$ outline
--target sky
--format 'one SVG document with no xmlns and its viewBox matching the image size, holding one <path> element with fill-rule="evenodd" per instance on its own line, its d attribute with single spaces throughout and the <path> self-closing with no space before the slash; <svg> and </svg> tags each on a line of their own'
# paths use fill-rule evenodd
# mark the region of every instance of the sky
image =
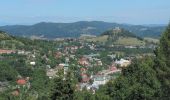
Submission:
<svg viewBox="0 0 170 100">
<path fill-rule="evenodd" d="M 64 23 L 80 21 L 100 21 L 111 22 L 122 23 L 143 25 L 144 24 L 165 24 L 169 23 L 170 19 L 170 0 L 0 0 L 0 25 L 5 25 L 26 24 L 34 24 L 40 22 L 59 22 Z"/>
</svg>

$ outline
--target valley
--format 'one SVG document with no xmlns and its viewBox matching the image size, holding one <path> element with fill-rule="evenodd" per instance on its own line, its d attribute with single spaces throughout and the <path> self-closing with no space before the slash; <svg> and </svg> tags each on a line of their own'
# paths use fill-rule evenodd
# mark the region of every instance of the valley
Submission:
<svg viewBox="0 0 170 100">
<path fill-rule="evenodd" d="M 105 31 L 101 35 L 97 36 L 84 34 L 78 38 L 66 38 L 55 40 L 50 40 L 35 38 L 29 38 L 12 36 L 5 32 L 0 33 L 1 38 L 0 41 L 0 74 L 1 72 L 0 80 L 1 84 L 0 89 L 0 98 L 6 98 L 6 93 L 9 98 L 24 98 L 27 100 L 40 98 L 44 98 L 48 99 L 50 97 L 46 94 L 53 92 L 51 90 L 57 85 L 61 85 L 57 90 L 63 91 L 66 85 L 72 85 L 74 87 L 66 88 L 65 92 L 71 89 L 77 94 L 82 95 L 82 93 L 86 91 L 85 95 L 86 94 L 90 93 L 92 97 L 94 93 L 96 97 L 98 92 L 102 90 L 102 86 L 107 86 L 108 82 L 114 81 L 121 76 L 122 72 L 134 63 L 135 59 L 143 59 L 146 57 L 154 57 L 153 51 L 159 44 L 152 42 L 150 38 L 147 38 L 147 41 L 126 30 L 122 28 L 116 27 L 111 30 Z M 74 98 L 82 99 L 79 95 L 78 97 L 74 96 Z M 65 82 L 64 86 L 59 83 Z M 103 98 L 107 98 L 107 96 L 103 96 Z M 52 94 L 49 95 L 53 96 Z"/>
</svg>

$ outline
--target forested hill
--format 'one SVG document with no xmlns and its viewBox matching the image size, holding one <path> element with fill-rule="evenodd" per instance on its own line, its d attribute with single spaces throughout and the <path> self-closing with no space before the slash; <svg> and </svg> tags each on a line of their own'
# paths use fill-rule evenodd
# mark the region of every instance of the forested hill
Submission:
<svg viewBox="0 0 170 100">
<path fill-rule="evenodd" d="M 24 46 L 24 43 L 18 39 L 17 38 L 17 37 L 12 36 L 5 32 L 0 30 L 0 49 L 16 49 L 22 47 L 20 46 Z"/>
<path fill-rule="evenodd" d="M 129 37 L 137 37 L 134 33 L 130 32 L 127 30 L 117 27 L 116 28 L 109 30 L 101 34 L 102 35 L 106 35 L 113 36 L 111 35 L 116 36 Z"/>
<path fill-rule="evenodd" d="M 6 33 L 2 31 L 0 31 L 0 40 L 12 39 L 11 38 L 11 36 L 10 36 Z"/>
<path fill-rule="evenodd" d="M 29 36 L 27 37 L 34 36 L 39 36 L 47 38 L 52 38 L 50 39 L 61 37 L 78 37 L 82 34 L 86 34 L 99 35 L 106 31 L 107 30 L 112 29 L 116 27 L 120 27 L 125 29 L 133 33 L 138 36 L 143 37 L 154 37 L 158 38 L 162 32 L 165 28 L 165 26 L 147 26 L 135 25 L 123 24 L 111 23 L 99 21 L 79 21 L 81 22 L 69 23 L 52 23 L 42 22 L 37 24 L 31 25 L 17 25 L 5 26 L 1 26 L 0 29 L 9 33 L 16 36 Z"/>
<path fill-rule="evenodd" d="M 117 28 L 114 28 L 110 30 L 108 30 L 104 32 L 99 36 L 95 37 L 91 36 L 93 37 L 88 36 L 90 37 L 86 36 L 82 36 L 79 38 L 85 41 L 95 42 L 99 42 L 104 43 L 108 45 L 114 45 L 112 44 L 119 45 L 129 45 L 133 46 L 131 45 L 138 46 L 145 45 L 145 43 L 144 38 L 137 36 L 133 33 L 125 29 L 119 27 L 115 27 Z"/>
</svg>

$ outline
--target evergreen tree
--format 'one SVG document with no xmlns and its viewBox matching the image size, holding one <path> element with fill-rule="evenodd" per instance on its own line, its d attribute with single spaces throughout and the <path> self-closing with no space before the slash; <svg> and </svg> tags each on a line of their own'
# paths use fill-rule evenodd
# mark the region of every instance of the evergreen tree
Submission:
<svg viewBox="0 0 170 100">
<path fill-rule="evenodd" d="M 157 91 L 159 90 L 160 85 L 158 79 L 157 79 L 155 71 L 153 69 L 153 61 L 149 58 L 145 58 L 145 59 L 138 61 L 134 61 L 134 63 L 127 68 L 126 68 L 122 71 L 122 75 L 116 80 L 114 82 L 114 80 L 108 83 L 107 86 L 107 94 L 111 96 L 112 98 L 116 100 L 125 100 L 123 99 L 128 100 L 141 100 L 145 99 L 150 100 L 154 99 L 156 96 Z"/>
<path fill-rule="evenodd" d="M 0 61 L 0 82 L 3 81 L 1 82 L 6 81 L 15 81 L 17 77 L 18 74 L 16 70 L 7 63 L 5 62 Z"/>
<path fill-rule="evenodd" d="M 159 93 L 160 97 L 164 99 L 170 99 L 170 94 L 169 96 L 170 92 L 170 23 L 167 28 L 163 34 L 162 33 L 162 37 L 161 37 L 159 46 L 155 51 L 156 56 L 155 63 L 154 67 L 157 73 L 157 76 L 161 83 L 161 91 Z"/>
<path fill-rule="evenodd" d="M 32 90 L 38 93 L 38 98 L 42 98 L 43 96 L 43 98 L 47 97 L 47 95 L 49 91 L 48 84 L 49 86 L 49 80 L 47 76 L 46 77 L 46 73 L 44 69 L 35 69 L 32 75 L 31 80 L 31 86 Z"/>
<path fill-rule="evenodd" d="M 74 83 L 73 85 L 74 81 L 73 76 L 71 72 L 68 72 L 65 76 L 63 73 L 63 69 L 62 71 L 58 71 L 60 72 L 56 75 L 59 75 L 54 79 L 54 83 L 52 87 L 52 91 L 50 92 L 52 92 L 50 98 L 53 100 L 73 100 L 73 99 L 75 88 Z"/>
</svg>

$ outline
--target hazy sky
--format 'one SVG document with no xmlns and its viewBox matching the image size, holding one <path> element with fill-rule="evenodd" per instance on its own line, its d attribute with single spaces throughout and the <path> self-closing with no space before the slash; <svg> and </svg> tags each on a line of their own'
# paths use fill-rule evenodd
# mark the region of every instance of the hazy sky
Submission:
<svg viewBox="0 0 170 100">
<path fill-rule="evenodd" d="M 170 0 L 0 0 L 0 25 L 15 24 L 31 24 L 39 22 L 65 22 L 86 21 L 93 21 L 91 20 L 99 21 L 116 22 L 120 23 L 139 24 L 167 24 L 170 20 Z"/>
</svg>

